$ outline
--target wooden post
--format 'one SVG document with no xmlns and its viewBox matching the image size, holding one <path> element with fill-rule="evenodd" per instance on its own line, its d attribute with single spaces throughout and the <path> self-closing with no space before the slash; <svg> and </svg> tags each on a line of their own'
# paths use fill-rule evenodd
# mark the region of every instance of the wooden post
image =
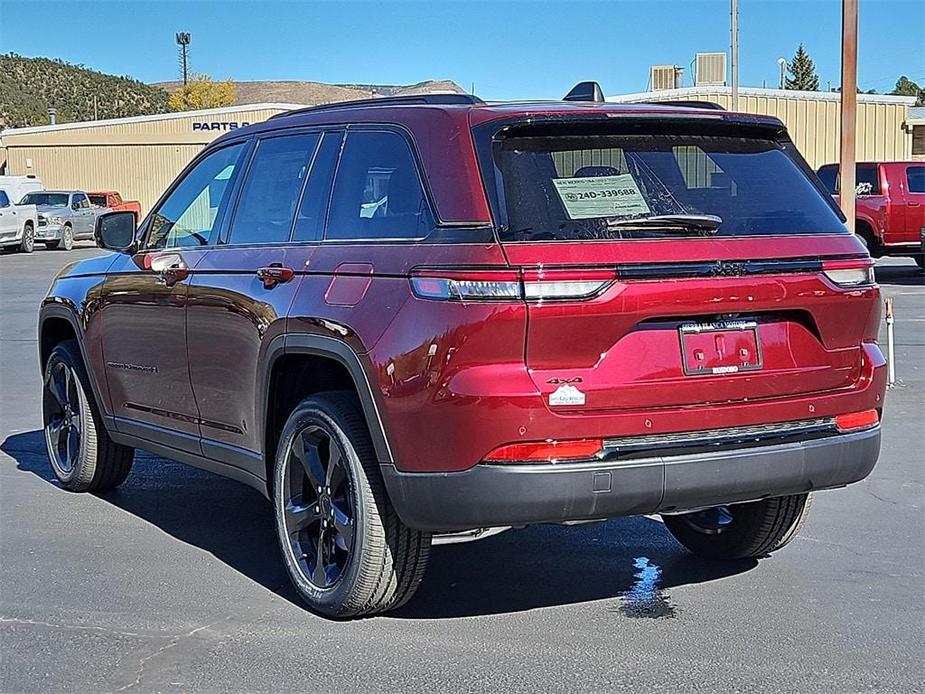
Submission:
<svg viewBox="0 0 925 694">
<path fill-rule="evenodd" d="M 840 176 L 840 206 L 847 219 L 847 226 L 851 232 L 855 233 L 856 163 L 857 81 L 857 50 L 858 4 L 857 0 L 842 0 L 842 27 L 841 102 L 841 119 Z"/>
</svg>

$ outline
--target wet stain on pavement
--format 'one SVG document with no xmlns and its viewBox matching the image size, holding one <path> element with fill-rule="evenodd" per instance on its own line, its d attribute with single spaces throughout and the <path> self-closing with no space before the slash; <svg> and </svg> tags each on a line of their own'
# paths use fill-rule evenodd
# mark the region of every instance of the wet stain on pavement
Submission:
<svg viewBox="0 0 925 694">
<path fill-rule="evenodd" d="M 662 572 L 660 567 L 653 563 L 646 557 L 639 557 L 634 560 L 634 567 L 638 570 L 634 575 L 636 580 L 632 588 L 621 595 L 619 609 L 625 616 L 633 618 L 669 618 L 675 616 L 675 608 L 667 594 L 661 588 Z"/>
</svg>

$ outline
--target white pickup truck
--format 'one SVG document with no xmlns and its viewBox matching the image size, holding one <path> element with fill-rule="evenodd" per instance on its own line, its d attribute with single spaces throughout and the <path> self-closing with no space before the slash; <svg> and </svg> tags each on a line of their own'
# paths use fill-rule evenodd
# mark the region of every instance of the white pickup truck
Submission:
<svg viewBox="0 0 925 694">
<path fill-rule="evenodd" d="M 13 204 L 4 190 L 0 189 L 0 246 L 4 250 L 18 250 L 23 252 L 30 253 L 34 250 L 35 238 L 35 232 L 37 225 L 37 207 L 33 204 Z"/>
</svg>

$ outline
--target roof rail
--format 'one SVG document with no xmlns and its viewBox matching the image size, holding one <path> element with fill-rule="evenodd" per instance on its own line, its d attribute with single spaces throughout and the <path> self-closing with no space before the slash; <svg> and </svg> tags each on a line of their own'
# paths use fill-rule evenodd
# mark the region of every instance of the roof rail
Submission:
<svg viewBox="0 0 925 694">
<path fill-rule="evenodd" d="M 694 108 L 714 110 L 727 110 L 722 106 L 714 102 L 698 100 L 688 100 L 680 101 L 668 100 L 666 101 L 653 101 L 639 102 L 652 105 L 687 108 Z"/>
<path fill-rule="evenodd" d="M 324 104 L 282 112 L 271 116 L 269 120 L 307 113 L 376 106 L 425 105 L 469 105 L 484 104 L 482 100 L 471 94 L 446 93 L 444 94 L 427 94 L 381 97 Z"/>
</svg>

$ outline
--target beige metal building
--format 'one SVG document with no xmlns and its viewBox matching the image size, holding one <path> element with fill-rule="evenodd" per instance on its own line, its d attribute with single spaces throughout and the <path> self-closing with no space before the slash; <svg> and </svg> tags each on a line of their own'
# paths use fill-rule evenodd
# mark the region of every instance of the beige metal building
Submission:
<svg viewBox="0 0 925 694">
<path fill-rule="evenodd" d="M 118 190 L 125 199 L 139 200 L 145 214 L 184 166 L 208 143 L 229 130 L 264 120 L 277 113 L 302 106 L 293 104 L 267 103 L 204 110 L 3 130 L 0 134 L 0 144 L 5 151 L 6 164 L 4 173 L 11 175 L 35 174 L 42 179 L 47 189 Z"/>
<path fill-rule="evenodd" d="M 778 117 L 785 123 L 797 147 L 813 168 L 829 163 L 838 161 L 840 132 L 839 115 L 839 93 L 816 92 L 756 88 L 739 88 L 739 111 Z M 909 160 L 912 155 L 912 128 L 909 121 L 909 112 L 915 101 L 915 97 L 858 94 L 857 112 L 857 161 L 890 161 Z M 731 110 L 731 88 L 726 86 L 696 86 L 607 97 L 608 101 L 619 102 L 690 101 L 694 100 L 709 101 Z"/>
</svg>

